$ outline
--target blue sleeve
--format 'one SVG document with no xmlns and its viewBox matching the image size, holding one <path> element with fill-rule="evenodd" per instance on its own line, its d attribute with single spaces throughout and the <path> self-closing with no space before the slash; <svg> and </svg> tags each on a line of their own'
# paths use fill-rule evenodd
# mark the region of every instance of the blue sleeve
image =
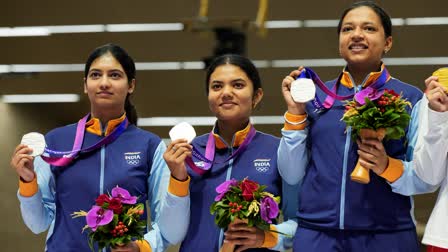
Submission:
<svg viewBox="0 0 448 252">
<path fill-rule="evenodd" d="M 308 152 L 306 141 L 308 133 L 308 129 L 302 130 L 286 130 L 282 129 L 282 136 L 278 150 L 278 166 L 279 172 L 282 177 L 288 184 L 293 185 L 298 183 L 303 178 L 307 166 L 309 161 L 309 150 Z"/>
<path fill-rule="evenodd" d="M 282 197 L 281 201 L 283 217 L 284 221 L 281 223 L 276 225 L 277 231 L 283 233 L 278 235 L 278 241 L 275 247 L 270 248 L 274 250 L 283 251 L 292 248 L 293 244 L 293 238 L 296 232 L 297 227 L 297 223 L 296 212 L 298 208 L 298 196 L 300 188 L 301 182 L 294 185 L 288 185 L 283 179 L 282 184 Z"/>
<path fill-rule="evenodd" d="M 38 192 L 30 197 L 24 197 L 17 193 L 20 204 L 20 208 L 23 220 L 26 225 L 33 233 L 37 234 L 46 231 L 53 222 L 55 215 L 55 184 L 54 177 L 50 169 L 50 165 L 43 161 L 40 157 L 36 157 L 34 161 L 34 170 L 37 176 Z"/>
<path fill-rule="evenodd" d="M 149 202 L 151 211 L 152 230 L 145 235 L 145 240 L 148 241 L 153 252 L 165 251 L 165 250 L 169 245 L 176 244 L 183 240 L 186 234 L 188 228 L 190 213 L 190 200 L 189 195 L 185 197 L 178 197 L 168 192 L 168 187 L 170 176 L 170 172 L 163 158 L 163 154 L 167 146 L 161 141 L 157 149 L 154 154 L 151 172 L 148 181 Z"/>
<path fill-rule="evenodd" d="M 404 171 L 401 177 L 394 182 L 390 184 L 393 192 L 408 196 L 418 194 L 426 193 L 435 191 L 438 187 L 424 182 L 418 175 L 417 177 L 416 171 L 413 166 L 414 166 L 413 158 L 415 145 L 416 145 L 419 133 L 419 123 L 421 120 L 420 106 L 422 105 L 422 99 L 416 103 L 412 111 L 411 120 L 408 131 L 408 146 L 406 154 L 406 160 L 403 161 Z"/>
</svg>

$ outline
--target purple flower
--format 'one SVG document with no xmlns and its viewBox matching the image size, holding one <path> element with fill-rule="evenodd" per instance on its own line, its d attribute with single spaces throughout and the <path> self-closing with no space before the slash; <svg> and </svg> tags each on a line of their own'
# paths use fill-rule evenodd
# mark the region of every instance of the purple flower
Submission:
<svg viewBox="0 0 448 252">
<path fill-rule="evenodd" d="M 121 201 L 121 203 L 128 204 L 135 204 L 137 201 L 137 197 L 135 196 L 131 196 L 129 192 L 126 190 L 117 186 L 116 187 L 112 189 L 111 193 L 113 198 L 119 198 Z"/>
<path fill-rule="evenodd" d="M 106 225 L 110 223 L 113 219 L 114 214 L 112 210 L 104 209 L 102 207 L 98 206 L 93 206 L 91 210 L 87 213 L 86 220 L 88 226 L 95 232 L 99 225 L 100 226 Z"/>
<path fill-rule="evenodd" d="M 231 186 L 235 186 L 238 184 L 237 180 L 233 179 L 229 180 L 228 180 L 222 183 L 217 187 L 216 188 L 216 192 L 219 194 L 215 197 L 215 201 L 220 201 L 224 196 L 230 189 Z"/>
<path fill-rule="evenodd" d="M 278 205 L 271 197 L 267 196 L 268 197 L 264 197 L 261 201 L 260 208 L 261 214 L 261 218 L 268 223 L 271 224 L 272 222 L 271 220 L 277 217 L 279 213 L 279 209 Z"/>
<path fill-rule="evenodd" d="M 364 105 L 365 103 L 365 98 L 367 98 L 372 101 L 373 101 L 379 98 L 383 95 L 384 91 L 384 89 L 380 90 L 375 89 L 371 87 L 368 87 L 364 89 L 356 94 L 355 95 L 354 97 L 357 102 L 361 105 Z"/>
</svg>

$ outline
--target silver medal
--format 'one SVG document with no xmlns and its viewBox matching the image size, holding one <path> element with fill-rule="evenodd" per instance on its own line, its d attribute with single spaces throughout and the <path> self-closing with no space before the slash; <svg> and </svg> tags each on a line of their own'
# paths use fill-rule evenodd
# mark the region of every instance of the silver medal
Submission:
<svg viewBox="0 0 448 252">
<path fill-rule="evenodd" d="M 170 130 L 169 135 L 172 141 L 179 139 L 186 139 L 188 142 L 189 143 L 196 137 L 196 133 L 193 127 L 189 123 L 185 122 L 182 122 L 176 125 Z"/>
<path fill-rule="evenodd" d="M 33 150 L 33 151 L 30 155 L 34 157 L 42 155 L 44 152 L 46 144 L 45 140 L 44 135 L 41 134 L 36 132 L 32 132 L 26 134 L 22 137 L 21 144 L 27 145 L 27 146 Z"/>
<path fill-rule="evenodd" d="M 315 98 L 316 88 L 314 83 L 311 79 L 305 78 L 299 78 L 291 83 L 291 87 L 290 92 L 292 97 L 295 102 L 300 103 L 305 103 L 310 101 L 314 99 Z"/>
</svg>

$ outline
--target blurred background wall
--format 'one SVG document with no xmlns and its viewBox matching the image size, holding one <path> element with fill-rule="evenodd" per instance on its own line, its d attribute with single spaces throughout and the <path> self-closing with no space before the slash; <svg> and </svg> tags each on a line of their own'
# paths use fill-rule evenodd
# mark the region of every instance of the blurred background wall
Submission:
<svg viewBox="0 0 448 252">
<path fill-rule="evenodd" d="M 343 9 L 353 2 L 349 0 L 331 0 L 301 1 L 297 0 L 269 1 L 265 12 L 259 8 L 263 1 L 245 0 L 210 1 L 208 7 L 201 10 L 205 1 L 196 0 L 132 1 L 61 1 L 51 0 L 41 1 L 17 0 L 2 2 L 3 13 L 0 17 L 0 110 L 2 117 L 0 121 L 0 192 L 1 196 L 0 211 L 4 224 L 0 232 L 1 251 L 43 251 L 45 234 L 34 235 L 23 225 L 16 196 L 18 179 L 9 164 L 11 154 L 23 134 L 32 131 L 45 133 L 52 128 L 75 122 L 89 110 L 88 101 L 83 93 L 83 65 L 88 55 L 95 47 L 110 42 L 118 44 L 125 48 L 137 63 L 137 89 L 133 98 L 141 119 L 138 125 L 167 139 L 169 130 L 177 121 L 188 120 L 194 123 L 198 134 L 206 133 L 214 119 L 210 117 L 204 89 L 204 62 L 218 53 L 226 51 L 240 52 L 253 59 L 260 70 L 265 94 L 261 108 L 256 112 L 254 121 L 258 129 L 279 136 L 285 107 L 280 90 L 281 79 L 299 65 L 311 66 L 324 81 L 336 76 L 345 63 L 339 57 L 336 24 Z M 392 76 L 422 88 L 424 79 L 439 67 L 448 65 L 447 39 L 448 35 L 448 0 L 432 0 L 386 1 L 376 1 L 385 8 L 393 18 L 393 47 L 385 59 Z M 415 211 L 418 229 L 421 235 L 434 202 L 435 195 L 416 196 Z M 35 94 L 69 95 L 75 100 L 55 103 L 51 100 L 30 102 L 33 97 L 27 96 L 14 102 L 12 95 L 30 95 Z M 206 122 L 200 123 L 196 120 L 203 118 Z M 264 23 L 265 29 L 260 28 Z"/>
</svg>

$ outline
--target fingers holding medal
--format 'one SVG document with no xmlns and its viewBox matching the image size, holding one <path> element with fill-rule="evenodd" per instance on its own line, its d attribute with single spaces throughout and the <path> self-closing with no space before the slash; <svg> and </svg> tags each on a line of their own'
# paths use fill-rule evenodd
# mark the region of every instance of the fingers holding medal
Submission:
<svg viewBox="0 0 448 252">
<path fill-rule="evenodd" d="M 305 67 L 301 66 L 297 70 L 293 70 L 290 74 L 283 79 L 282 86 L 282 90 L 284 98 L 288 106 L 288 112 L 295 114 L 305 114 L 304 104 L 314 99 L 316 91 L 315 85 L 311 79 L 307 76 Z"/>
<path fill-rule="evenodd" d="M 191 154 L 192 146 L 188 143 L 186 139 L 177 139 L 169 144 L 167 148 L 167 152 L 168 152 L 176 158 L 181 158 L 182 155 L 187 155 L 187 157 L 189 153 L 191 157 Z"/>
<path fill-rule="evenodd" d="M 433 110 L 440 112 L 448 111 L 448 98 L 447 94 L 448 88 L 448 68 L 441 68 L 434 72 L 432 76 L 426 79 L 425 82 L 427 88 L 425 93 L 427 97 L 429 103 L 429 107 Z"/>
<path fill-rule="evenodd" d="M 187 173 L 185 164 L 185 160 L 187 157 L 191 157 L 192 153 L 192 146 L 188 143 L 186 139 L 177 139 L 169 144 L 163 156 L 166 163 L 171 172 L 171 175 L 178 180 L 183 181 L 187 179 Z"/>
<path fill-rule="evenodd" d="M 302 66 L 297 69 L 290 72 L 289 75 L 285 76 L 285 77 L 282 82 L 282 92 L 285 100 L 288 106 L 295 106 L 295 102 L 292 97 L 291 94 L 291 85 L 294 81 L 301 73 L 303 71 L 303 67 Z"/>
<path fill-rule="evenodd" d="M 15 169 L 17 173 L 25 182 L 29 182 L 33 180 L 35 176 L 33 163 L 34 161 L 34 157 L 41 155 L 44 151 L 45 147 L 45 139 L 43 135 L 36 132 L 25 134 L 22 138 L 21 144 L 18 145 L 14 151 L 10 163 L 11 167 Z"/>
<path fill-rule="evenodd" d="M 194 128 L 189 124 L 185 122 L 178 124 L 171 129 L 169 133 L 170 137 L 172 141 L 168 146 L 163 156 L 170 170 L 173 177 L 179 180 L 186 180 L 188 176 L 186 169 L 185 162 L 186 158 L 192 156 L 192 151 L 193 147 L 190 143 L 196 135 Z"/>
</svg>

